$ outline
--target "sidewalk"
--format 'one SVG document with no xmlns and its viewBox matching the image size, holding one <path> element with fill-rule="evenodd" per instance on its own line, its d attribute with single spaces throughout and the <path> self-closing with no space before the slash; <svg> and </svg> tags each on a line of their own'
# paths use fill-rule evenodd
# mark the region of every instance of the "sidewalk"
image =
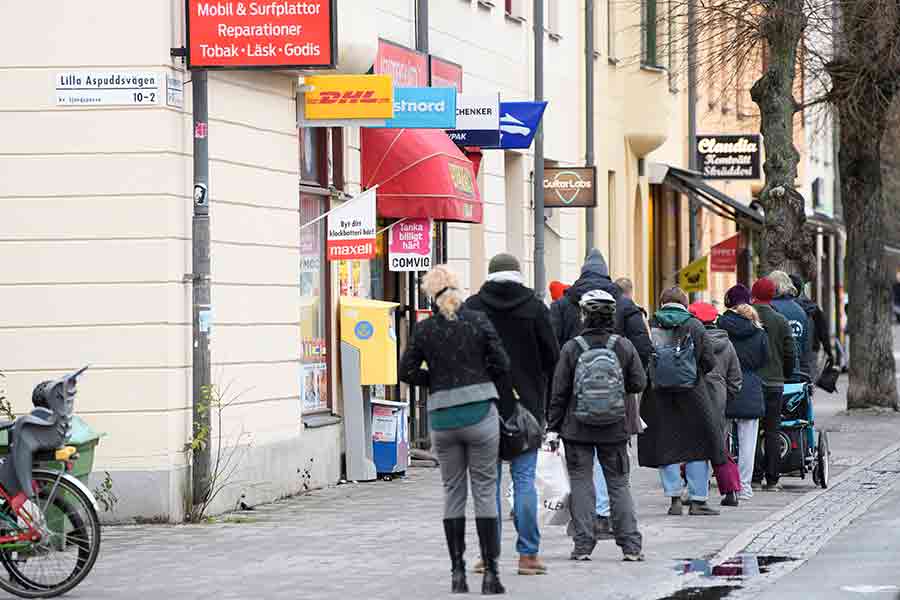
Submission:
<svg viewBox="0 0 900 600">
<path fill-rule="evenodd" d="M 437 469 L 411 469 L 406 480 L 337 486 L 233 516 L 242 523 L 188 526 L 133 526 L 105 528 L 103 550 L 93 573 L 72 596 L 92 599 L 129 597 L 139 590 L 141 597 L 200 598 L 287 598 L 332 599 L 359 598 L 392 600 L 449 597 L 449 567 L 441 523 L 441 483 Z M 784 479 L 784 493 L 757 493 L 752 500 L 717 517 L 668 517 L 655 470 L 633 467 L 632 479 L 647 558 L 646 563 L 621 563 L 621 553 L 612 541 L 599 544 L 590 563 L 573 563 L 567 559 L 572 545 L 563 528 L 547 528 L 543 533 L 543 554 L 551 573 L 538 577 L 515 576 L 515 544 L 512 523 L 505 523 L 501 570 L 504 583 L 517 598 L 636 598 L 679 578 L 674 569 L 679 559 L 707 557 L 719 551 L 734 537 L 813 489 L 812 480 Z M 900 414 L 842 415 L 844 393 L 829 396 L 819 392 L 816 399 L 819 424 L 831 432 L 834 475 L 895 442 Z M 471 522 L 467 558 L 471 566 L 477 557 L 477 539 Z M 481 583 L 474 574 L 469 584 Z M 719 503 L 715 490 L 711 502 Z"/>
</svg>

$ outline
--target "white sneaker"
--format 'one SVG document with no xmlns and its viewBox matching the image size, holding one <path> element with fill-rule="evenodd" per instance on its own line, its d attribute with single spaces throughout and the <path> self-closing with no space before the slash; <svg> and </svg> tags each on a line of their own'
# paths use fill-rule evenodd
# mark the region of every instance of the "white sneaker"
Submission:
<svg viewBox="0 0 900 600">
<path fill-rule="evenodd" d="M 737 497 L 739 501 L 745 501 L 749 500 L 753 498 L 753 494 L 752 489 L 748 490 L 742 489 L 743 490 L 737 493 Z"/>
</svg>

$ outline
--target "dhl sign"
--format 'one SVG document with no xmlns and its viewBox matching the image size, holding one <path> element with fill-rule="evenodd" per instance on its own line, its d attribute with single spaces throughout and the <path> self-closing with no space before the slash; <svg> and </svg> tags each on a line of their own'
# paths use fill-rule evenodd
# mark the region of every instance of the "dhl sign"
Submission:
<svg viewBox="0 0 900 600">
<path fill-rule="evenodd" d="M 322 75 L 305 77 L 305 84 L 313 89 L 305 94 L 305 118 L 309 120 L 322 119 L 393 119 L 393 86 L 391 77 L 387 75 Z"/>
</svg>

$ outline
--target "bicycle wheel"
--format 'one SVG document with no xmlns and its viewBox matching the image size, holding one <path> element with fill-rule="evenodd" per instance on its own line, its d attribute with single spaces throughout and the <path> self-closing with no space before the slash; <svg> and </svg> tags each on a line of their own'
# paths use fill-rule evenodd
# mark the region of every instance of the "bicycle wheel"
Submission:
<svg viewBox="0 0 900 600">
<path fill-rule="evenodd" d="M 15 549 L 0 548 L 0 561 L 9 575 L 9 579 L 0 578 L 0 588 L 23 598 L 48 598 L 66 593 L 79 584 L 88 574 L 96 561 L 100 545 L 100 528 L 98 516 L 88 497 L 76 486 L 63 479 L 57 480 L 55 476 L 36 472 L 34 479 L 36 492 L 34 500 L 26 504 L 26 510 L 35 518 L 35 526 L 42 534 L 40 541 Z M 24 528 L 24 524 L 19 518 L 19 526 Z"/>
</svg>

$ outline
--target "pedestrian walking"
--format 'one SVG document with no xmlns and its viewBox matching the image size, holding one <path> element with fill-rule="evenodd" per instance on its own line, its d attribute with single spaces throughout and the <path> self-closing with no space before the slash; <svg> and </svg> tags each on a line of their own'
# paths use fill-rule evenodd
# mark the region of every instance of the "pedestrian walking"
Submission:
<svg viewBox="0 0 900 600">
<path fill-rule="evenodd" d="M 705 378 L 709 394 L 715 410 L 715 416 L 723 433 L 723 442 L 727 435 L 726 407 L 729 399 L 740 393 L 743 380 L 738 357 L 726 331 L 717 327 L 719 315 L 715 306 L 710 303 L 696 302 L 689 305 L 689 312 L 701 321 L 706 329 L 706 334 L 715 356 L 716 366 Z M 726 461 L 714 469 L 719 493 L 723 496 L 721 505 L 735 507 L 739 504 L 737 495 L 740 490 L 739 470 L 730 457 L 726 456 Z"/>
<path fill-rule="evenodd" d="M 429 388 L 428 408 L 433 446 L 439 459 L 444 491 L 444 529 L 452 566 L 452 592 L 468 592 L 464 556 L 468 480 L 471 480 L 476 526 L 485 570 L 482 586 L 482 594 L 499 594 L 505 591 L 498 574 L 499 532 L 496 495 L 499 442 L 498 390 L 511 386 L 509 358 L 492 324 L 484 314 L 464 307 L 457 276 L 444 266 L 437 266 L 424 276 L 422 284 L 427 295 L 433 299 L 434 315 L 418 325 L 401 359 L 399 372 L 402 382 Z"/>
<path fill-rule="evenodd" d="M 809 378 L 811 374 L 804 362 L 804 358 L 809 348 L 809 330 L 807 314 L 795 300 L 798 292 L 789 276 L 783 271 L 775 270 L 766 277 L 775 284 L 776 294 L 771 303 L 772 307 L 786 318 L 790 327 L 795 343 L 795 366 L 789 379 L 796 380 L 802 378 Z"/>
<path fill-rule="evenodd" d="M 622 277 L 615 280 L 615 285 L 618 286 L 621 291 L 620 299 L 626 299 L 629 301 L 634 302 L 636 307 L 641 313 L 644 319 L 646 319 L 648 315 L 645 309 L 634 301 L 634 285 L 632 280 L 626 277 Z"/>
<path fill-rule="evenodd" d="M 652 351 L 652 346 L 643 311 L 631 298 L 633 286 L 626 291 L 612 281 L 606 261 L 599 249 L 591 249 L 582 267 L 580 277 L 551 307 L 551 320 L 560 348 L 576 337 L 581 331 L 583 327 L 580 301 L 584 294 L 591 291 L 602 290 L 616 298 L 616 309 L 614 321 L 614 332 L 629 340 L 637 351 L 646 371 Z M 610 521 L 610 503 L 602 465 L 596 460 L 595 467 L 595 496 L 596 500 L 595 532 L 597 540 L 614 539 Z M 570 532 L 574 534 L 574 527 L 570 525 Z"/>
<path fill-rule="evenodd" d="M 665 496 L 670 499 L 669 515 L 683 515 L 681 464 L 685 463 L 690 506 L 689 514 L 697 516 L 718 515 L 718 511 L 708 506 L 710 462 L 715 466 L 725 463 L 724 442 L 721 421 L 717 416 L 705 382 L 707 375 L 716 368 L 715 355 L 703 324 L 687 310 L 688 296 L 680 287 L 665 289 L 660 298 L 661 308 L 655 313 L 650 324 L 657 354 L 641 404 L 641 416 L 648 426 L 638 438 L 638 455 L 641 466 L 658 468 Z"/>
<path fill-rule="evenodd" d="M 752 289 L 753 306 L 757 312 L 768 336 L 768 357 L 765 365 L 757 371 L 763 382 L 763 393 L 765 401 L 765 415 L 763 423 L 765 438 L 765 463 L 763 467 L 765 482 L 763 489 L 769 491 L 780 491 L 780 445 L 778 434 L 785 381 L 794 374 L 797 363 L 797 348 L 791 326 L 786 318 L 774 309 L 772 303 L 776 295 L 776 287 L 771 279 L 763 278 L 755 282 Z"/>
<path fill-rule="evenodd" d="M 615 333 L 616 298 L 602 289 L 584 293 L 580 300 L 585 326 L 581 334 L 564 345 L 553 379 L 553 391 L 548 414 L 548 428 L 563 439 L 571 489 L 570 506 L 574 528 L 574 546 L 571 556 L 573 560 L 589 560 L 596 543 L 595 530 L 595 495 L 593 465 L 595 459 L 601 463 L 608 490 L 613 533 L 626 561 L 643 561 L 642 544 L 629 479 L 630 467 L 627 445 L 629 437 L 625 427 L 625 394 L 642 392 L 646 384 L 645 371 L 635 348 L 627 339 Z"/>
<path fill-rule="evenodd" d="M 738 500 L 748 500 L 753 497 L 752 482 L 758 437 L 759 419 L 765 416 L 765 402 L 762 380 L 758 372 L 768 363 L 768 339 L 759 316 L 751 304 L 750 290 L 740 284 L 727 291 L 725 299 L 726 312 L 719 317 L 718 326 L 727 333 L 738 357 L 742 373 L 742 386 L 739 394 L 729 397 L 725 413 L 729 426 L 734 424 L 737 436 L 738 462 L 741 484 Z"/>
<path fill-rule="evenodd" d="M 499 412 L 505 420 L 513 414 L 517 402 L 531 413 L 543 427 L 546 422 L 546 397 L 556 364 L 559 358 L 559 348 L 549 318 L 549 310 L 537 297 L 532 289 L 525 286 L 518 258 L 504 252 L 495 256 L 490 260 L 488 277 L 477 294 L 470 297 L 465 304 L 467 308 L 484 313 L 492 323 L 510 359 L 511 366 L 512 388 L 500 390 Z M 523 575 L 545 574 L 547 570 L 539 555 L 540 545 L 540 532 L 538 524 L 538 500 L 535 479 L 539 447 L 535 448 L 511 460 L 510 469 L 514 490 L 514 523 L 518 536 L 516 547 L 519 554 L 518 574 Z M 502 515 L 501 506 L 502 463 L 498 463 L 497 494 L 498 514 Z"/>
<path fill-rule="evenodd" d="M 815 382 L 819 374 L 819 352 L 823 351 L 828 361 L 834 364 L 834 356 L 832 348 L 829 326 L 821 307 L 805 294 L 804 288 L 806 284 L 802 276 L 798 274 L 791 274 L 790 278 L 798 293 L 794 299 L 807 316 L 808 334 L 808 349 L 800 359 L 801 365 L 801 370 L 809 374 L 811 381 Z"/>
</svg>

